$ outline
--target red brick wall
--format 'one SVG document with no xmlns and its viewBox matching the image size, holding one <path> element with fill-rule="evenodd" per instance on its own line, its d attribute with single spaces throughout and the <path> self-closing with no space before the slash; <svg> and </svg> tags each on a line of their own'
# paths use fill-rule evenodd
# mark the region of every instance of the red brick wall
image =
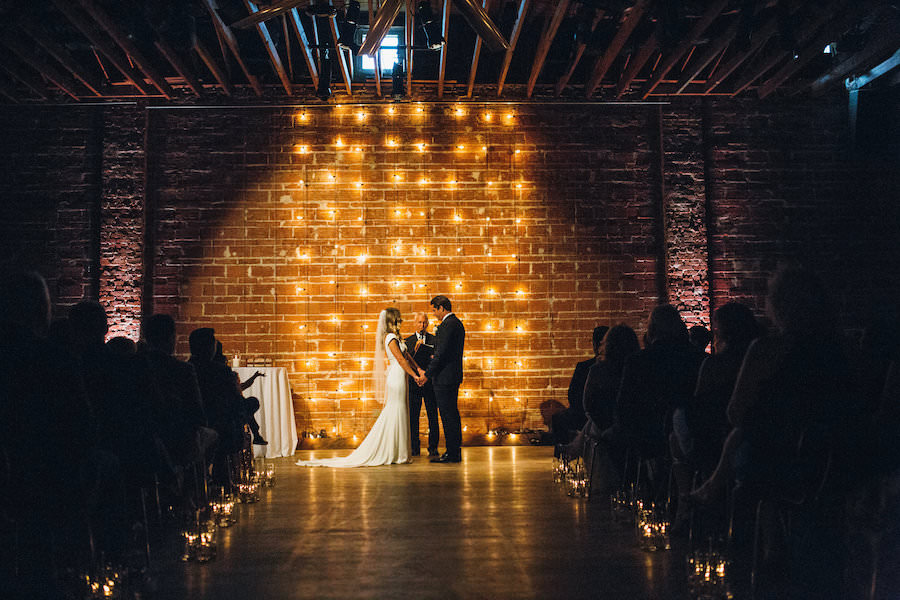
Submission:
<svg viewBox="0 0 900 600">
<path fill-rule="evenodd" d="M 735 297 L 762 311 L 766 278 L 779 260 L 799 257 L 813 264 L 830 282 L 842 306 L 845 327 L 859 327 L 870 309 L 898 294 L 896 170 L 854 163 L 846 154 L 844 108 L 838 99 L 796 105 L 726 101 L 655 106 L 526 106 L 455 104 L 386 106 L 305 108 L 151 109 L 150 131 L 144 131 L 145 110 L 138 107 L 2 109 L 2 261 L 34 265 L 50 277 L 57 308 L 86 297 L 99 297 L 110 306 L 114 331 L 134 335 L 143 283 L 152 292 L 142 308 L 175 314 L 183 339 L 193 326 L 214 326 L 229 353 L 270 358 L 290 370 L 299 429 L 338 427 L 346 433 L 364 430 L 372 421 L 371 383 L 367 380 L 375 317 L 384 306 L 397 305 L 408 324 L 435 293 L 447 293 L 468 329 L 466 374 L 460 406 L 469 431 L 539 426 L 538 403 L 551 397 L 563 401 L 574 362 L 590 354 L 590 330 L 597 324 L 628 323 L 643 333 L 648 313 L 664 293 L 692 323 L 708 323 L 709 309 Z M 142 247 L 145 205 L 153 244 L 145 258 Z M 152 280 L 142 281 L 143 259 L 152 264 Z M 144 152 L 150 165 L 144 190 Z"/>
</svg>

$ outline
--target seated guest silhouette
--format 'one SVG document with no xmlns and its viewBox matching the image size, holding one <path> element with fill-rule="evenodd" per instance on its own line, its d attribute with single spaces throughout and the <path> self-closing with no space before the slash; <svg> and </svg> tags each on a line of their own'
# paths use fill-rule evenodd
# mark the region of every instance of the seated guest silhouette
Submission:
<svg viewBox="0 0 900 600">
<path fill-rule="evenodd" d="M 586 419 L 584 408 L 584 391 L 589 369 L 598 361 L 602 340 L 609 328 L 605 326 L 598 326 L 594 328 L 592 337 L 593 357 L 577 363 L 568 390 L 568 399 L 569 407 L 562 411 L 558 412 L 552 416 L 552 431 L 555 445 L 568 444 L 572 436 L 585 425 Z"/>
<path fill-rule="evenodd" d="M 242 383 L 238 374 L 231 369 L 223 352 L 223 347 L 221 342 L 217 340 L 216 345 L 216 353 L 214 357 L 214 361 L 219 364 L 224 366 L 227 371 L 232 374 L 240 399 L 238 406 L 239 410 L 244 422 L 248 425 L 252 434 L 252 443 L 256 445 L 267 445 L 268 443 L 260 433 L 260 427 L 255 417 L 255 413 L 260 409 L 260 401 L 255 397 L 243 397 L 243 391 L 251 387 L 256 379 L 260 377 L 265 377 L 264 373 L 257 371 L 249 378 Z"/>
</svg>

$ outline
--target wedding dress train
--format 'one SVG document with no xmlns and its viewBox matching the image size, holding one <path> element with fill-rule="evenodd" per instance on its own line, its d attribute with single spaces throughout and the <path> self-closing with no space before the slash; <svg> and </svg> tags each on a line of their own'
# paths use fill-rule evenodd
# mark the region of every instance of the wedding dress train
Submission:
<svg viewBox="0 0 900 600">
<path fill-rule="evenodd" d="M 300 460 L 296 464 L 302 466 L 316 466 L 344 468 L 410 463 L 411 447 L 407 393 L 407 375 L 387 346 L 393 340 L 397 340 L 402 351 L 407 350 L 404 343 L 395 333 L 389 333 L 384 340 L 384 347 L 389 361 L 384 389 L 384 406 L 374 425 L 360 445 L 348 456 L 324 459 Z"/>
</svg>

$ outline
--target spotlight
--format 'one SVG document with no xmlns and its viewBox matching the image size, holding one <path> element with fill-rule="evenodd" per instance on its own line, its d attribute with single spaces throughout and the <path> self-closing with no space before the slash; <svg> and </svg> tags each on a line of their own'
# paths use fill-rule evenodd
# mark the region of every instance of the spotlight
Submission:
<svg viewBox="0 0 900 600">
<path fill-rule="evenodd" d="M 402 63 L 398 61 L 394 64 L 392 72 L 392 96 L 397 99 L 405 97 L 405 92 L 404 71 Z"/>
<path fill-rule="evenodd" d="M 338 46 L 351 51 L 353 55 L 358 54 L 360 47 L 355 41 L 357 29 L 357 24 L 360 14 L 360 4 L 358 0 L 350 0 L 345 9 L 344 16 L 339 23 L 339 29 L 340 33 L 338 41 Z"/>
<path fill-rule="evenodd" d="M 428 49 L 433 50 L 441 48 L 444 44 L 444 39 L 441 33 L 441 23 L 435 19 L 430 1 L 428 0 L 422 0 L 418 5 L 416 13 L 416 18 L 425 37 L 425 44 Z"/>
<path fill-rule="evenodd" d="M 329 47 L 321 50 L 322 56 L 318 85 L 316 95 L 321 101 L 326 101 L 332 96 L 332 92 L 330 88 L 332 73 L 332 60 Z"/>
</svg>

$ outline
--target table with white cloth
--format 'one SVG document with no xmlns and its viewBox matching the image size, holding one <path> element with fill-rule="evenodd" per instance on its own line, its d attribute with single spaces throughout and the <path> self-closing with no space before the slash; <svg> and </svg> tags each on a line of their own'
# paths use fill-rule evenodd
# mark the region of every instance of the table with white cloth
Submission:
<svg viewBox="0 0 900 600">
<path fill-rule="evenodd" d="M 259 377 L 242 393 L 246 397 L 254 396 L 260 401 L 260 408 L 255 417 L 260 426 L 260 434 L 269 442 L 267 446 L 253 445 L 254 457 L 275 458 L 293 456 L 298 442 L 291 392 L 286 369 L 282 367 L 239 367 L 234 370 L 243 382 L 249 380 L 256 371 L 263 373 L 266 377 Z"/>
</svg>

